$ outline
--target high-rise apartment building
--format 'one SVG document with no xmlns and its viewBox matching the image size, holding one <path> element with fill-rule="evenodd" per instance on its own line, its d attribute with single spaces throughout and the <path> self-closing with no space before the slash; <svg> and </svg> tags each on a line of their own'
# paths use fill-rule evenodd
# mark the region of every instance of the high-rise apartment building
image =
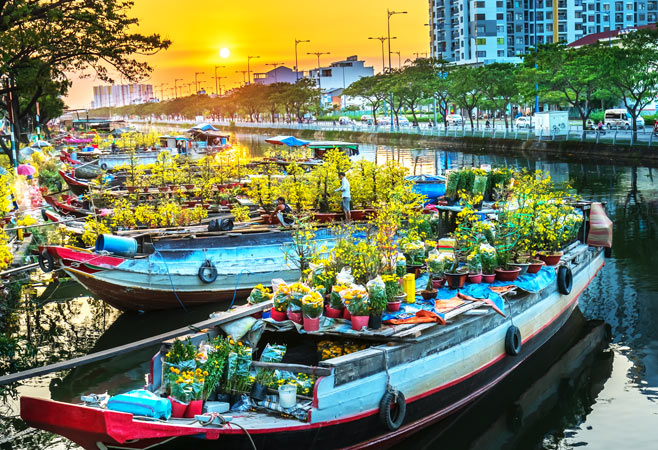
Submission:
<svg viewBox="0 0 658 450">
<path fill-rule="evenodd" d="M 621 29 L 655 22 L 658 14 L 658 1 L 636 0 L 488 0 L 429 0 L 430 12 L 430 36 L 432 50 L 435 56 L 460 64 L 486 64 L 494 62 L 518 62 L 522 54 L 534 48 L 536 40 L 538 44 L 562 41 L 569 43 L 588 34 L 614 29 Z"/>
<path fill-rule="evenodd" d="M 144 103 L 153 100 L 154 96 L 153 87 L 151 84 L 125 84 L 121 85 L 99 86 L 93 86 L 93 98 L 92 107 L 96 108 L 105 107 L 118 107 L 136 103 Z"/>
</svg>

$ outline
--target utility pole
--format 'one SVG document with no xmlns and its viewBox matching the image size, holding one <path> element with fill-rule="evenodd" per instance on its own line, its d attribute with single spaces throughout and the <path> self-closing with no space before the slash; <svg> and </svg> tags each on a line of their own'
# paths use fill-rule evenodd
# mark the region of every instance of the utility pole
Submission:
<svg viewBox="0 0 658 450">
<path fill-rule="evenodd" d="M 188 94 L 191 95 L 192 91 L 191 90 L 191 86 L 195 83 L 191 82 L 189 83 L 183 84 L 187 86 L 188 90 Z"/>
<path fill-rule="evenodd" d="M 226 66 L 216 66 L 218 65 L 214 66 L 214 70 L 215 76 L 214 76 L 216 84 L 216 88 L 215 93 L 217 95 L 219 95 L 219 78 L 221 78 L 220 76 L 218 79 L 217 70 L 219 68 L 226 68 Z"/>
<path fill-rule="evenodd" d="M 282 62 L 280 63 L 267 63 L 264 65 L 268 66 L 272 66 L 274 67 L 273 72 L 274 70 L 275 82 L 275 83 L 278 82 L 277 77 L 277 73 L 276 71 L 277 67 L 283 66 L 286 63 Z"/>
<path fill-rule="evenodd" d="M 425 57 L 426 59 L 427 55 L 427 52 L 414 52 L 413 54 L 415 55 L 415 59 L 418 59 L 421 55 Z M 394 52 L 393 52 L 391 53 L 396 53 Z"/>
<path fill-rule="evenodd" d="M 384 42 L 388 39 L 385 35 L 381 37 L 368 37 L 369 40 L 379 40 L 381 44 L 382 54 L 382 73 L 386 72 L 385 71 L 385 59 L 384 46 Z M 396 37 L 394 37 L 390 39 L 396 39 Z"/>
<path fill-rule="evenodd" d="M 177 81 L 183 81 L 183 79 L 175 79 L 174 82 L 175 99 L 176 98 L 178 98 Z"/>
<path fill-rule="evenodd" d="M 195 72 L 195 90 L 196 88 L 195 94 L 198 94 L 199 90 L 198 83 L 198 78 L 197 78 L 199 74 L 203 74 L 206 72 Z"/>
<path fill-rule="evenodd" d="M 161 97 L 161 101 L 165 100 L 164 99 L 164 86 L 168 84 L 169 83 L 161 83 L 160 85 Z"/>
<path fill-rule="evenodd" d="M 216 80 L 216 86 L 218 86 L 218 92 L 217 90 L 215 91 L 219 93 L 218 94 L 216 94 L 221 96 L 221 79 L 225 79 L 229 77 L 222 76 L 219 76 L 215 77 L 210 77 L 213 78 Z"/>
<path fill-rule="evenodd" d="M 250 71 L 250 60 L 260 58 L 260 56 L 248 56 L 247 59 L 247 64 L 248 62 L 247 68 L 247 72 L 248 84 L 251 84 Z"/>
<path fill-rule="evenodd" d="M 320 56 L 323 55 L 327 55 L 331 53 L 329 52 L 307 52 L 307 55 L 314 55 L 317 57 L 318 69 L 317 67 L 318 82 L 318 86 L 321 93 L 321 84 L 320 63 Z"/>
<path fill-rule="evenodd" d="M 399 55 L 398 56 L 398 68 L 401 69 L 401 52 L 399 51 L 394 51 L 391 53 Z"/>
<path fill-rule="evenodd" d="M 247 71 L 245 70 L 237 70 L 234 72 L 238 73 L 242 73 L 243 75 L 243 85 L 246 85 L 246 77 Z"/>
<path fill-rule="evenodd" d="M 393 70 L 392 69 L 391 58 L 391 41 L 390 24 L 390 20 L 393 15 L 400 14 L 407 14 L 407 11 L 392 11 L 387 8 L 387 25 L 388 47 L 389 71 Z M 394 128 L 393 119 L 393 94 L 394 93 L 390 92 L 390 106 L 391 104 L 390 128 L 392 132 Z"/>
<path fill-rule="evenodd" d="M 295 65 L 296 81 L 300 80 L 299 79 L 298 55 L 297 48 L 298 44 L 301 43 L 309 43 L 312 41 L 308 40 L 301 40 L 295 39 Z"/>
</svg>

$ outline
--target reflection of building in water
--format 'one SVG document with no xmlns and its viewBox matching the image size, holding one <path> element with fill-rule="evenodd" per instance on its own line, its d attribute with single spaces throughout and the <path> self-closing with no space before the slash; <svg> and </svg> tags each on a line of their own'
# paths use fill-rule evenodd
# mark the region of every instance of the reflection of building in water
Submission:
<svg viewBox="0 0 658 450">
<path fill-rule="evenodd" d="M 540 170 L 548 174 L 549 172 L 552 182 L 558 185 L 564 185 L 568 184 L 570 180 L 569 169 L 569 165 L 566 163 L 561 163 L 542 161 L 537 161 L 535 164 L 535 170 Z"/>
</svg>

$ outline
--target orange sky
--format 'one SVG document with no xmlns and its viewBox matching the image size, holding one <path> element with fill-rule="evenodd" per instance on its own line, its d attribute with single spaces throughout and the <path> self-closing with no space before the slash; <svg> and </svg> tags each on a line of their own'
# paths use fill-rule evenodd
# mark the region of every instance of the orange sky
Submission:
<svg viewBox="0 0 658 450">
<path fill-rule="evenodd" d="M 285 62 L 288 67 L 294 66 L 294 39 L 310 39 L 311 43 L 298 44 L 300 69 L 307 70 L 317 65 L 317 58 L 305 53 L 319 51 L 332 53 L 321 57 L 322 65 L 355 54 L 367 60 L 377 71 L 381 71 L 381 44 L 368 36 L 386 36 L 386 9 L 409 11 L 407 15 L 396 15 L 391 18 L 391 34 L 398 38 L 392 41 L 392 51 L 401 51 L 402 61 L 413 58 L 413 52 L 429 52 L 428 21 L 428 0 L 395 1 L 359 0 L 308 1 L 272 0 L 215 1 L 201 0 L 135 0 L 133 15 L 139 18 L 141 33 L 158 33 L 174 41 L 169 49 L 149 58 L 154 70 L 147 83 L 153 84 L 160 97 L 159 83 L 168 83 L 165 89 L 173 87 L 175 78 L 183 78 L 185 83 L 194 82 L 194 72 L 206 72 L 198 78 L 206 81 L 202 85 L 214 93 L 214 65 L 226 65 L 226 69 L 219 69 L 219 75 L 230 77 L 221 80 L 223 86 L 235 87 L 244 77 L 235 70 L 247 70 L 247 55 L 257 55 L 261 58 L 251 60 L 252 71 L 264 72 L 273 68 L 264 64 Z M 68 107 L 89 107 L 92 99 L 92 86 L 101 83 L 93 78 L 80 79 L 75 74 L 67 103 Z M 219 50 L 224 47 L 230 49 L 231 55 L 228 59 L 219 58 Z M 397 55 L 393 54 L 393 65 L 397 66 Z"/>
</svg>

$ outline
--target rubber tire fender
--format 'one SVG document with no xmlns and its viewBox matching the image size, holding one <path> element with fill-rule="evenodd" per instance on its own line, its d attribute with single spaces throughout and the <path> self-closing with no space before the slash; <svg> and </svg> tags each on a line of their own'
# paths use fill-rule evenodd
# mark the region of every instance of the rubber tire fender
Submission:
<svg viewBox="0 0 658 450">
<path fill-rule="evenodd" d="M 38 262 L 39 266 L 44 273 L 52 272 L 54 270 L 55 266 L 53 258 L 45 249 L 38 255 Z"/>
<path fill-rule="evenodd" d="M 216 267 L 207 259 L 200 267 L 198 272 L 198 276 L 202 282 L 208 284 L 212 283 L 217 279 L 218 273 Z M 208 271 L 210 272 L 208 275 Z"/>
<path fill-rule="evenodd" d="M 388 389 L 380 401 L 379 414 L 379 418 L 387 429 L 391 431 L 397 430 L 402 424 L 405 418 L 406 412 L 406 401 L 404 395 L 399 391 L 392 389 Z M 395 410 L 390 408 L 395 405 Z"/>
<path fill-rule="evenodd" d="M 558 268 L 557 282 L 558 286 L 558 291 L 563 295 L 569 295 L 572 289 L 573 281 L 573 276 L 570 268 L 563 265 Z"/>
<path fill-rule="evenodd" d="M 505 342 L 505 350 L 507 354 L 511 356 L 515 356 L 519 354 L 521 350 L 522 344 L 522 340 L 520 331 L 517 326 L 511 325 L 508 329 L 506 333 Z"/>
<path fill-rule="evenodd" d="M 106 163 L 101 163 L 100 168 L 103 170 L 107 170 L 108 167 Z"/>
<path fill-rule="evenodd" d="M 45 209 L 41 209 L 41 216 L 45 222 L 49 222 L 50 220 L 46 213 L 46 211 Z"/>
</svg>

